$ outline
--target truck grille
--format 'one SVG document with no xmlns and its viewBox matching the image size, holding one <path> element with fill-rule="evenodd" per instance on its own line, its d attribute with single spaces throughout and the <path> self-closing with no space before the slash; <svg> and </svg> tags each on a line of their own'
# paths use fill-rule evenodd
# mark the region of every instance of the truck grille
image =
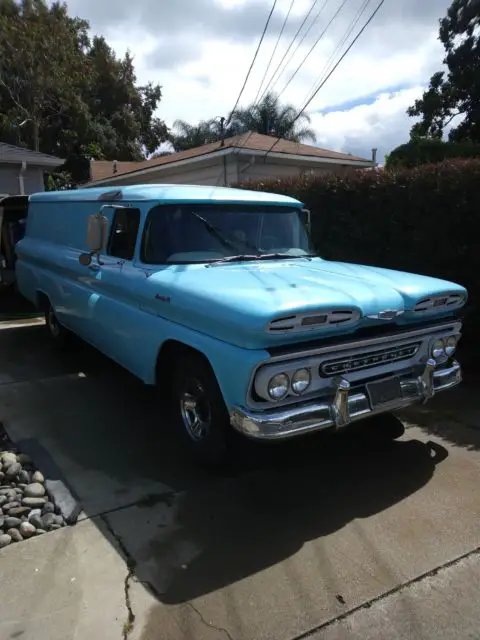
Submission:
<svg viewBox="0 0 480 640">
<path fill-rule="evenodd" d="M 326 361 L 320 365 L 319 372 L 321 376 L 326 377 L 372 368 L 381 365 L 410 359 L 416 354 L 422 342 L 416 342 L 398 346 L 352 355 L 342 358 L 338 358 Z"/>
</svg>

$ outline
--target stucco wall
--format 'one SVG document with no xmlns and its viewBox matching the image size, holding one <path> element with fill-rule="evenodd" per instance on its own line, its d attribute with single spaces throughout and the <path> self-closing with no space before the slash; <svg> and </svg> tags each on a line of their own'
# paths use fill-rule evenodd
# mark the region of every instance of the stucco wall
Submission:
<svg viewBox="0 0 480 640">
<path fill-rule="evenodd" d="M 342 175 L 356 168 L 330 163 L 309 163 L 307 159 L 297 163 L 291 163 L 265 160 L 261 157 L 256 157 L 252 164 L 250 157 L 233 154 L 225 157 L 226 161 L 226 170 L 224 166 L 224 157 L 219 157 L 212 159 L 170 168 L 164 166 L 157 171 L 141 175 L 136 174 L 126 175 L 120 180 L 110 183 L 112 185 L 120 185 L 154 183 L 165 184 L 187 184 L 224 186 L 226 176 L 226 185 L 249 179 L 255 180 L 267 178 L 298 176 L 304 173 L 312 172 L 316 175 L 323 175 L 329 173 L 334 173 Z M 101 186 L 107 186 L 109 182 L 105 182 Z"/>
</svg>

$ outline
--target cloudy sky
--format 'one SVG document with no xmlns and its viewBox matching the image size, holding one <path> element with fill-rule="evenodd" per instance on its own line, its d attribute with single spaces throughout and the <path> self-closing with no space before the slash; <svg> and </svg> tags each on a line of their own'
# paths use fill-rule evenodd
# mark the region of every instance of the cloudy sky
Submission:
<svg viewBox="0 0 480 640">
<path fill-rule="evenodd" d="M 130 0 L 110 2 L 95 0 L 67 0 L 70 12 L 90 21 L 92 32 L 102 34 L 121 56 L 128 48 L 133 53 L 139 82 L 153 81 L 162 85 L 164 94 L 158 114 L 170 125 L 178 118 L 194 123 L 200 120 L 228 114 L 235 102 L 272 5 L 272 0 Z M 369 157 L 372 147 L 378 147 L 378 161 L 395 146 L 407 140 L 412 122 L 404 112 L 422 92 L 432 73 L 441 67 L 443 49 L 438 40 L 438 20 L 445 15 L 451 0 L 386 0 L 378 14 L 308 107 L 319 146 Z M 272 89 L 282 94 L 281 100 L 301 108 L 321 78 L 337 60 L 377 5 L 379 0 L 370 0 L 349 39 L 337 50 L 366 0 L 294 0 L 292 9 L 267 77 L 266 85 L 310 8 L 315 5 L 296 42 L 310 29 L 297 51 L 292 47 L 281 68 L 289 61 L 282 74 L 277 74 Z M 277 0 L 274 13 L 241 102 L 245 106 L 255 99 L 292 0 Z M 324 31 L 323 36 L 291 82 L 285 86 L 313 44 Z M 345 4 L 326 31 L 325 27 L 343 3 Z"/>
</svg>

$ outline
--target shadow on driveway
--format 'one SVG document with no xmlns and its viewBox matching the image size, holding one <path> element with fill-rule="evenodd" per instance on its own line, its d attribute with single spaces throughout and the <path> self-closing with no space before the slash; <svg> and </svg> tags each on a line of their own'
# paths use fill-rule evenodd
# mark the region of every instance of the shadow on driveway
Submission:
<svg viewBox="0 0 480 640">
<path fill-rule="evenodd" d="M 331 437 L 320 434 L 275 446 L 254 445 L 247 442 L 240 449 L 236 466 L 223 475 L 195 467 L 185 458 L 168 426 L 168 417 L 154 392 L 83 343 L 68 355 L 55 354 L 43 341 L 43 327 L 24 327 L 0 331 L 0 359 L 6 384 L 0 385 L 0 405 L 7 430 L 16 443 L 34 443 L 40 456 L 48 457 L 50 479 L 63 479 L 81 502 L 86 517 L 102 516 L 95 521 L 108 539 L 126 554 L 138 580 L 147 583 L 163 603 L 182 603 L 233 583 L 293 556 L 305 542 L 335 532 L 353 520 L 379 513 L 417 491 L 431 479 L 437 464 L 449 454 L 441 446 L 412 439 L 377 444 L 360 431 Z"/>
</svg>

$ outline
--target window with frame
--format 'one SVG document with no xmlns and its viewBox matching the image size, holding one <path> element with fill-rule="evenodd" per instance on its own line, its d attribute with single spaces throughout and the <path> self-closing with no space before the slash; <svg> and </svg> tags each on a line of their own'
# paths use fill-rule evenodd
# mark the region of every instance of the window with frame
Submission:
<svg viewBox="0 0 480 640">
<path fill-rule="evenodd" d="M 139 209 L 127 208 L 115 209 L 107 251 L 108 255 L 126 260 L 132 260 L 134 256 L 136 243 L 140 224 L 140 213 Z"/>
</svg>

